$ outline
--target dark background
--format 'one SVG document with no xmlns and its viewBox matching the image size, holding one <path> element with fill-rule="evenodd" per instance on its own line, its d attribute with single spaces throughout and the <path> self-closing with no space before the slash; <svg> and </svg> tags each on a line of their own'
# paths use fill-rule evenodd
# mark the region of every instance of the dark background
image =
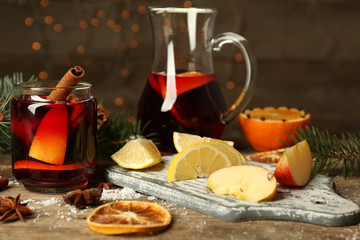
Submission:
<svg viewBox="0 0 360 240">
<path fill-rule="evenodd" d="M 35 0 L 2 0 L 0 6 L 0 77 L 22 71 L 25 80 L 34 75 L 42 79 L 59 79 L 71 66 L 80 65 L 86 70 L 85 80 L 94 84 L 94 94 L 112 114 L 126 111 L 135 117 L 137 103 L 151 67 L 152 51 L 152 34 L 148 16 L 144 10 L 146 6 L 175 6 L 212 7 L 218 10 L 214 34 L 230 31 L 242 34 L 248 41 L 258 61 L 258 76 L 254 95 L 248 107 L 282 105 L 300 107 L 312 113 L 312 124 L 323 130 L 327 129 L 332 133 L 349 132 L 358 132 L 360 120 L 360 1 L 350 0 L 245 0 L 200 1 L 90 0 Z M 226 100 L 229 105 L 240 90 L 241 82 L 237 79 L 243 72 L 243 64 L 235 48 L 226 47 L 222 53 L 214 55 L 214 63 L 217 77 L 223 86 L 222 91 L 227 96 Z M 225 137 L 241 137 L 242 133 L 238 122 L 234 121 L 226 130 Z M 41 47 L 37 50 L 32 47 L 34 42 L 40 43 Z M 235 83 L 235 87 L 231 89 L 225 87 L 227 83 Z"/>
</svg>

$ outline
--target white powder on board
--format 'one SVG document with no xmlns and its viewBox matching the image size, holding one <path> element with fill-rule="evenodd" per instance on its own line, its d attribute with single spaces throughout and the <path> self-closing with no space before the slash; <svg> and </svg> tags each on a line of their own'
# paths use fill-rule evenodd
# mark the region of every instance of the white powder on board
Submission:
<svg viewBox="0 0 360 240">
<path fill-rule="evenodd" d="M 148 200 L 151 201 L 158 199 L 154 196 L 148 196 Z"/>
<path fill-rule="evenodd" d="M 13 186 L 17 185 L 21 185 L 20 184 L 16 179 L 15 177 L 10 177 L 12 178 L 9 178 L 8 186 L 12 186 L 13 184 Z"/>
<path fill-rule="evenodd" d="M 101 196 L 100 201 L 116 201 L 128 199 L 137 199 L 143 196 L 142 194 L 136 192 L 132 189 L 128 187 L 125 187 L 121 189 L 110 189 L 108 190 L 104 189 Z"/>
</svg>

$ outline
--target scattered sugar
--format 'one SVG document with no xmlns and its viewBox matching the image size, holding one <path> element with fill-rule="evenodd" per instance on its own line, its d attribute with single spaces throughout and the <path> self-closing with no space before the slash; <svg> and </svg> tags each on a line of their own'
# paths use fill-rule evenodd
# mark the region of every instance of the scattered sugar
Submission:
<svg viewBox="0 0 360 240">
<path fill-rule="evenodd" d="M 187 216 L 188 215 L 188 211 L 180 213 L 180 215 Z"/>
<path fill-rule="evenodd" d="M 35 200 L 31 199 L 25 199 L 27 200 L 23 200 L 22 199 L 21 204 L 25 204 L 37 202 Z"/>
<path fill-rule="evenodd" d="M 15 177 L 11 177 L 9 180 L 8 186 L 20 185 L 20 184 L 16 179 Z"/>
<path fill-rule="evenodd" d="M 37 214 L 36 216 L 37 217 L 33 219 L 33 222 L 35 222 L 40 218 L 41 214 Z"/>
<path fill-rule="evenodd" d="M 137 199 L 143 196 L 142 194 L 136 192 L 132 189 L 128 187 L 125 187 L 121 189 L 110 189 L 108 190 L 104 189 L 101 196 L 100 201 L 115 201 L 127 199 Z"/>
<path fill-rule="evenodd" d="M 58 198 L 53 197 L 51 198 L 50 199 L 37 202 L 34 203 L 39 204 L 45 206 L 49 206 L 54 205 L 60 203 L 60 199 Z"/>
<path fill-rule="evenodd" d="M 176 210 L 176 205 L 170 202 L 164 201 L 165 200 L 161 200 L 161 205 L 168 209 L 169 210 Z"/>
<path fill-rule="evenodd" d="M 148 199 L 150 201 L 151 201 L 158 199 L 154 196 L 149 196 Z"/>
</svg>

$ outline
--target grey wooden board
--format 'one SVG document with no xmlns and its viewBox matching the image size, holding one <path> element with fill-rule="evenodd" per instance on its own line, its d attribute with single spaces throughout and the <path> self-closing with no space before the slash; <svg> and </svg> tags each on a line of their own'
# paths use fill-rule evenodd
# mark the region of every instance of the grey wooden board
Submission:
<svg viewBox="0 0 360 240">
<path fill-rule="evenodd" d="M 225 196 L 212 193 L 207 187 L 207 178 L 200 178 L 191 180 L 179 181 L 173 183 L 166 181 L 168 167 L 173 156 L 164 156 L 160 164 L 148 169 L 140 170 L 130 170 L 122 168 L 116 165 L 107 169 L 106 174 L 107 180 L 119 186 L 126 186 L 131 188 L 138 192 L 160 198 L 194 210 L 207 215 L 227 221 L 233 222 L 246 219 L 257 219 L 280 220 L 297 221 L 328 226 L 343 226 L 356 224 L 360 222 L 360 209 L 359 205 L 336 194 L 333 189 L 335 185 L 332 179 L 326 176 L 318 174 L 312 177 L 306 187 L 302 188 L 286 188 L 278 185 L 277 193 L 274 200 L 267 202 L 256 203 L 239 200 L 232 196 Z M 249 164 L 262 166 L 273 172 L 275 167 L 271 165 L 248 161 Z"/>
</svg>

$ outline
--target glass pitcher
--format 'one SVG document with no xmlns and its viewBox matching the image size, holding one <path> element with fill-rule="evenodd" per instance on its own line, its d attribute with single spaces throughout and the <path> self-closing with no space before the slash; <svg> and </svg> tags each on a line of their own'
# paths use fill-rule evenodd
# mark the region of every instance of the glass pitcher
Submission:
<svg viewBox="0 0 360 240">
<path fill-rule="evenodd" d="M 255 81 L 256 63 L 254 58 L 249 50 L 246 39 L 237 34 L 229 32 L 223 33 L 213 37 L 213 29 L 216 13 L 216 9 L 186 8 L 168 8 L 148 7 L 152 26 L 154 47 L 152 68 L 138 104 L 137 118 L 144 124 L 149 123 L 145 132 L 155 132 L 159 135 L 161 152 L 175 152 L 172 137 L 174 131 L 216 138 L 221 138 L 226 124 L 232 121 L 247 105 L 253 93 Z M 212 51 L 220 51 L 223 45 L 229 43 L 233 44 L 239 48 L 244 58 L 246 66 L 246 75 L 245 84 L 238 97 L 231 107 L 227 108 L 216 79 L 212 61 Z"/>
</svg>

